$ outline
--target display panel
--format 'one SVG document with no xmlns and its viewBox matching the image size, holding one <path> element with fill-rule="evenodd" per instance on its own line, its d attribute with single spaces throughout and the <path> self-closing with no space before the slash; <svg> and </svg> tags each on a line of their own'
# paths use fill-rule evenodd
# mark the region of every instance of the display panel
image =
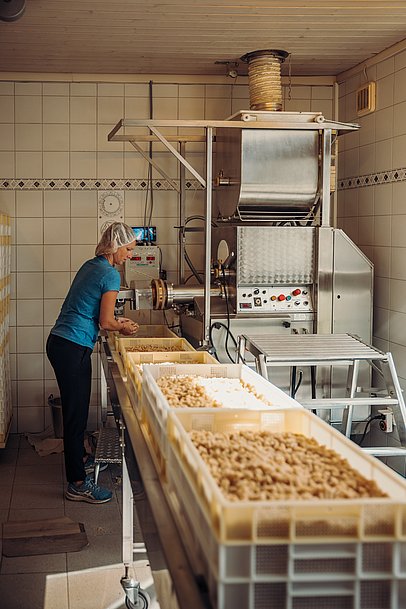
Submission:
<svg viewBox="0 0 406 609">
<path fill-rule="evenodd" d="M 156 243 L 156 226 L 139 226 L 137 227 L 132 227 L 135 235 L 135 239 L 137 243 Z"/>
</svg>

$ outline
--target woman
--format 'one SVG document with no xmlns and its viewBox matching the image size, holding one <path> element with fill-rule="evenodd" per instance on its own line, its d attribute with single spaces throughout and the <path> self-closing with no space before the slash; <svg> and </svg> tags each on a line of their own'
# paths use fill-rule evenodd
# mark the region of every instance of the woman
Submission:
<svg viewBox="0 0 406 609">
<path fill-rule="evenodd" d="M 120 273 L 113 267 L 131 258 L 135 245 L 134 233 L 130 226 L 117 222 L 109 226 L 103 234 L 95 252 L 95 257 L 83 264 L 76 275 L 54 326 L 51 331 L 47 341 L 47 355 L 55 373 L 61 397 L 64 432 L 64 453 L 66 474 L 68 483 L 66 498 L 75 501 L 85 501 L 91 503 L 105 503 L 113 497 L 111 491 L 98 487 L 89 474 L 94 468 L 94 458 L 84 453 L 84 435 L 87 423 L 91 390 L 91 355 L 98 336 L 99 327 L 106 330 L 118 331 L 127 336 L 134 334 L 138 328 L 138 324 L 126 318 L 116 319 L 114 313 L 115 304 L 120 285 Z"/>
</svg>

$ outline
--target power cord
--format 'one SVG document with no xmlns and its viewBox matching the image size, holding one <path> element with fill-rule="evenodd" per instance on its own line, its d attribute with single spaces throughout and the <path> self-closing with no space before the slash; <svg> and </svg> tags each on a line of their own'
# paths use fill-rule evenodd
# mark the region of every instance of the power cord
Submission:
<svg viewBox="0 0 406 609">
<path fill-rule="evenodd" d="M 301 385 L 303 378 L 303 370 L 299 369 L 299 378 L 297 383 L 294 389 L 292 398 L 295 399 L 297 392 Z"/>
<path fill-rule="evenodd" d="M 359 442 L 358 443 L 359 446 L 361 446 L 364 440 L 369 427 L 373 420 L 382 420 L 386 419 L 384 414 L 379 414 L 374 416 L 371 415 L 367 418 L 366 423 L 363 434 Z"/>
<path fill-rule="evenodd" d="M 238 344 L 236 339 L 229 328 L 227 328 L 227 325 L 219 321 L 215 321 L 210 327 L 210 332 L 209 336 L 211 345 L 215 350 L 215 347 L 212 338 L 212 329 L 220 330 L 222 326 L 226 331 L 229 337 L 232 340 L 237 352 Z M 228 356 L 232 363 L 235 363 L 234 359 L 231 356 L 227 350 L 226 352 Z M 247 363 L 240 355 L 239 358 L 245 364 Z M 215 351 L 214 356 L 219 359 Z"/>
<path fill-rule="evenodd" d="M 229 309 L 228 288 L 226 279 L 224 266 L 222 266 L 222 272 L 223 282 L 225 297 L 226 306 L 227 320 L 226 333 L 225 346 L 225 350 L 228 356 L 232 363 L 235 363 L 228 350 L 228 339 L 231 334 L 230 327 L 230 313 Z"/>
</svg>

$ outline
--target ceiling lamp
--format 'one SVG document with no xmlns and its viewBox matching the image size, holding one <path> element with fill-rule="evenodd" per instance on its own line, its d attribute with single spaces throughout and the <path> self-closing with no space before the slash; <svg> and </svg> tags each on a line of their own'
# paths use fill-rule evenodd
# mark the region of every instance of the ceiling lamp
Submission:
<svg viewBox="0 0 406 609">
<path fill-rule="evenodd" d="M 0 20 L 10 22 L 18 20 L 23 14 L 25 10 L 25 0 L 0 0 Z"/>
</svg>

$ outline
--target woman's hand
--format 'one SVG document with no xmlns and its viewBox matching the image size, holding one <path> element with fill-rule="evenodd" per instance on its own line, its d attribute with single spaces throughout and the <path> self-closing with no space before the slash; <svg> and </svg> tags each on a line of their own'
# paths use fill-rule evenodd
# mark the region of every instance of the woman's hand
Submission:
<svg viewBox="0 0 406 609">
<path fill-rule="evenodd" d="M 139 327 L 139 325 L 135 322 L 127 318 L 118 318 L 117 320 L 121 325 L 120 329 L 119 330 L 120 333 L 125 335 L 126 336 L 130 336 L 134 334 L 138 331 Z"/>
</svg>

